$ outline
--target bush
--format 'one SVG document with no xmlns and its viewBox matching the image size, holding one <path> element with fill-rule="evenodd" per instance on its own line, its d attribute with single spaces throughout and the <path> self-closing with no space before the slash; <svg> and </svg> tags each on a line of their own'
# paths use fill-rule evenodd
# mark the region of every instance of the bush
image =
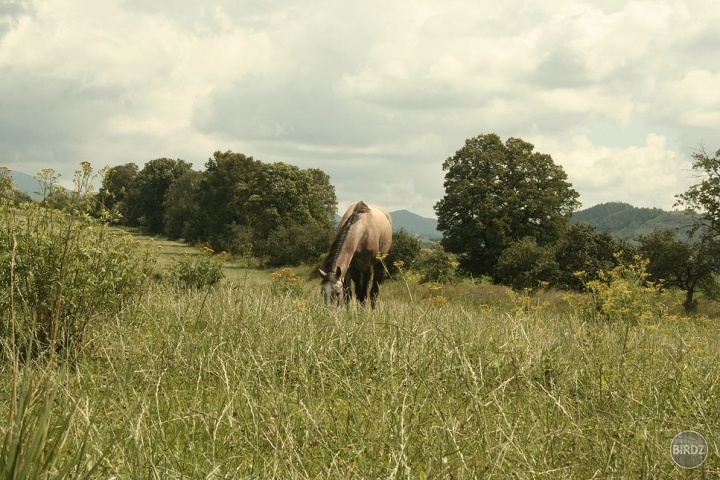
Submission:
<svg viewBox="0 0 720 480">
<path fill-rule="evenodd" d="M 315 261 L 327 248 L 330 238 L 330 229 L 316 222 L 310 222 L 306 224 L 292 223 L 287 226 L 279 226 L 271 232 L 266 240 L 257 240 L 258 253 L 265 257 L 267 265 L 277 267 L 285 265 L 298 265 Z"/>
<path fill-rule="evenodd" d="M 76 190 L 62 201 L 66 211 L 47 208 L 35 203 L 25 203 L 18 207 L 5 200 L 0 206 L 0 338 L 16 352 L 30 350 L 33 356 L 43 352 L 62 352 L 75 359 L 84 346 L 84 335 L 89 324 L 116 314 L 129 300 L 142 294 L 147 280 L 156 260 L 156 249 L 148 244 L 142 245 L 130 236 L 110 231 L 107 225 L 98 222 L 86 213 L 91 207 L 89 181 L 92 172 L 88 164 L 83 164 L 83 170 L 76 173 Z M 59 198 L 60 190 L 51 185 L 56 177 L 45 172 L 46 177 L 51 179 L 49 187 L 55 198 Z"/>
<path fill-rule="evenodd" d="M 505 284 L 517 290 L 532 289 L 544 284 L 548 284 L 558 276 L 559 272 L 558 264 L 555 260 L 555 253 L 552 246 L 539 246 L 534 238 L 527 237 L 517 242 L 514 242 L 503 251 L 498 260 L 496 271 L 496 276 L 499 283 Z"/>
<path fill-rule="evenodd" d="M 271 273 L 271 289 L 274 294 L 296 296 L 300 295 L 302 292 L 303 281 L 301 277 L 297 275 L 293 269 L 288 267 L 286 267 Z"/>
<path fill-rule="evenodd" d="M 586 307 L 586 313 L 591 320 L 606 322 L 622 322 L 632 324 L 658 316 L 659 311 L 658 291 L 655 284 L 648 280 L 649 275 L 646 270 L 649 261 L 639 256 L 635 256 L 632 263 L 623 263 L 608 271 L 600 271 L 598 280 L 591 280 L 586 283 L 586 289 L 589 295 Z M 585 272 L 577 272 L 577 276 L 581 278 Z M 616 254 L 618 258 L 622 255 Z"/>
<path fill-rule="evenodd" d="M 401 228 L 399 231 L 393 233 L 392 246 L 386 265 L 390 274 L 394 274 L 399 271 L 398 265 L 402 266 L 406 268 L 411 268 L 415 260 L 422 251 L 422 246 L 419 239 L 414 235 Z"/>
<path fill-rule="evenodd" d="M 202 247 L 199 254 L 194 254 L 184 253 L 181 259 L 175 260 L 173 264 L 170 268 L 170 281 L 173 285 L 181 288 L 194 289 L 200 289 L 214 286 L 224 278 L 224 274 L 222 270 L 223 262 L 225 255 L 215 256 L 213 251 L 207 247 Z"/>
<path fill-rule="evenodd" d="M 459 264 L 455 255 L 445 251 L 441 244 L 436 244 L 430 249 L 423 250 L 417 258 L 413 266 L 413 270 L 420 275 L 420 283 L 432 282 L 440 284 L 454 282 L 457 276 L 457 268 Z"/>
</svg>

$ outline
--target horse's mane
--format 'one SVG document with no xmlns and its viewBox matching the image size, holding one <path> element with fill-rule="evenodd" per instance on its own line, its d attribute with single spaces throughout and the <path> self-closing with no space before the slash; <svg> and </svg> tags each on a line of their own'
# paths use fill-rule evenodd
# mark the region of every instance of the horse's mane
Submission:
<svg viewBox="0 0 720 480">
<path fill-rule="evenodd" d="M 359 219 L 362 213 L 370 212 L 370 208 L 362 201 L 359 201 L 355 206 L 352 213 L 340 226 L 331 244 L 329 252 L 324 264 L 323 269 L 329 273 L 334 271 L 335 264 L 345 242 L 352 225 Z"/>
</svg>

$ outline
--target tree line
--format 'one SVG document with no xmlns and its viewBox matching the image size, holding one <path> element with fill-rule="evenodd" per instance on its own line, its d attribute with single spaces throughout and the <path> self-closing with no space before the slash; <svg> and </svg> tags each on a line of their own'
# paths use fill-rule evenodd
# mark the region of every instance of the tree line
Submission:
<svg viewBox="0 0 720 480">
<path fill-rule="evenodd" d="M 116 166 L 106 170 L 98 196 L 99 202 L 114 213 L 122 224 L 141 228 L 149 234 L 159 234 L 175 240 L 182 239 L 191 243 L 204 243 L 217 252 L 225 251 L 234 255 L 259 258 L 267 265 L 281 265 L 314 262 L 326 249 L 334 228 L 334 219 L 337 203 L 335 191 L 327 174 L 318 169 L 304 169 L 284 163 L 266 163 L 240 153 L 216 151 L 206 163 L 204 171 L 192 170 L 192 164 L 180 159 L 161 158 L 149 161 L 141 169 L 133 163 Z"/>
<path fill-rule="evenodd" d="M 656 230 L 633 241 L 619 240 L 587 223 L 570 223 L 571 214 L 579 207 L 578 196 L 562 168 L 549 155 L 537 152 L 532 144 L 515 137 L 503 142 L 497 134 L 484 134 L 466 140 L 464 145 L 443 163 L 445 195 L 434 205 L 443 237 L 439 245 L 422 255 L 419 240 L 406 232 L 396 233 L 388 266 L 392 271 L 396 260 L 410 269 L 415 261 L 428 282 L 452 278 L 455 267 L 465 276 L 480 277 L 521 290 L 541 286 L 583 291 L 587 282 L 600 279 L 600 274 L 641 255 L 648 260 L 647 268 L 650 281 L 686 291 L 685 309 L 693 310 L 697 290 L 713 295 L 720 291 L 720 166 L 720 150 L 711 156 L 703 149 L 693 154 L 693 168 L 703 181 L 677 196 L 677 205 L 696 213 L 686 229 Z M 124 225 L 139 227 L 148 233 L 210 246 L 214 251 L 261 259 L 264 264 L 275 266 L 317 262 L 326 250 L 335 228 L 336 194 L 328 175 L 318 169 L 304 169 L 284 163 L 265 163 L 244 154 L 218 151 L 206 162 L 204 171 L 192 170 L 192 164 L 180 159 L 159 158 L 146 163 L 141 170 L 134 162 L 106 169 L 96 200 Z M 51 206 L 61 206 L 62 195 L 54 199 L 55 191 L 43 201 Z M 15 191 L 15 202 L 25 200 Z"/>
</svg>

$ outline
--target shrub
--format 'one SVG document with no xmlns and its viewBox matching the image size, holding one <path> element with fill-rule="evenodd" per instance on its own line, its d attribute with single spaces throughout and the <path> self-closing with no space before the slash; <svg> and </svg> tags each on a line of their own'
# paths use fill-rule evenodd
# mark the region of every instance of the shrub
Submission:
<svg viewBox="0 0 720 480">
<path fill-rule="evenodd" d="M 414 262 L 413 270 L 420 275 L 420 283 L 432 282 L 437 283 L 451 283 L 457 278 L 457 268 L 459 264 L 455 255 L 445 251 L 441 244 L 436 244 L 430 249 L 423 250 Z"/>
<path fill-rule="evenodd" d="M 271 273 L 271 289 L 274 294 L 288 295 L 295 296 L 300 295 L 302 292 L 303 279 L 297 275 L 293 269 L 288 267 L 286 267 Z"/>
<path fill-rule="evenodd" d="M 89 164 L 83 164 L 83 169 L 75 174 L 76 191 L 68 195 L 52 185 L 56 178 L 51 171 L 43 173 L 54 198 L 67 197 L 60 204 L 64 205 L 65 212 L 33 203 L 26 203 L 17 207 L 6 200 L 0 206 L 0 338 L 17 352 L 29 349 L 33 357 L 42 352 L 63 352 L 74 359 L 84 347 L 84 334 L 89 324 L 117 313 L 127 301 L 142 294 L 143 288 L 156 260 L 156 250 L 149 244 L 142 245 L 130 236 L 110 231 L 107 225 L 92 218 L 86 213 L 91 207 L 89 182 L 92 172 Z"/>
<path fill-rule="evenodd" d="M 386 263 L 389 273 L 392 274 L 399 273 L 399 269 L 396 265 L 401 265 L 407 268 L 411 268 L 415 260 L 422 251 L 422 246 L 419 238 L 403 229 L 393 233 L 391 253 Z"/>
<path fill-rule="evenodd" d="M 543 283 L 547 284 L 558 276 L 559 272 L 558 264 L 555 260 L 555 253 L 552 246 L 539 246 L 533 237 L 526 237 L 521 240 L 513 243 L 504 250 L 500 256 L 496 268 L 496 277 L 499 282 L 508 285 L 517 290 L 532 289 L 537 288 Z"/>
<path fill-rule="evenodd" d="M 224 277 L 222 269 L 225 253 L 215 256 L 213 251 L 207 247 L 202 247 L 199 254 L 194 254 L 184 253 L 180 260 L 175 260 L 173 264 L 170 268 L 170 281 L 173 285 L 181 288 L 194 289 L 200 289 L 213 286 L 220 282 Z"/>
<path fill-rule="evenodd" d="M 636 323 L 642 320 L 647 320 L 657 315 L 658 291 L 655 284 L 648 280 L 649 275 L 646 270 L 649 261 L 636 255 L 631 263 L 622 263 L 611 270 L 599 272 L 599 279 L 589 281 L 585 283 L 588 294 L 588 302 L 586 308 L 586 313 L 592 320 L 608 322 L 621 321 L 627 323 Z M 582 279 L 584 272 L 576 272 L 577 276 Z M 615 254 L 618 258 L 622 254 Z"/>
</svg>

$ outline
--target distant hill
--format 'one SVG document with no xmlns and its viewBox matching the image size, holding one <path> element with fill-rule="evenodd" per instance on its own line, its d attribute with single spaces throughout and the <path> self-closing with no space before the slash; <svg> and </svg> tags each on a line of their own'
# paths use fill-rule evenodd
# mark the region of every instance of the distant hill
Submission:
<svg viewBox="0 0 720 480">
<path fill-rule="evenodd" d="M 442 233 L 437 230 L 437 219 L 426 218 L 406 210 L 399 210 L 390 212 L 393 222 L 393 230 L 396 231 L 403 229 L 409 232 L 431 239 L 437 240 L 442 238 Z"/>
<path fill-rule="evenodd" d="M 42 198 L 37 192 L 39 192 L 41 188 L 39 183 L 37 179 L 30 175 L 20 172 L 15 171 L 11 171 L 10 174 L 18 189 L 27 193 L 35 200 L 38 200 Z"/>
<path fill-rule="evenodd" d="M 626 203 L 618 202 L 611 202 L 601 204 L 573 213 L 571 223 L 588 223 L 595 226 L 599 232 L 608 231 L 617 239 L 624 239 L 635 240 L 641 235 L 651 234 L 654 230 L 662 230 L 688 227 L 692 222 L 692 216 L 684 212 L 674 211 L 670 212 L 655 208 L 649 208 L 635 207 Z"/>
</svg>

